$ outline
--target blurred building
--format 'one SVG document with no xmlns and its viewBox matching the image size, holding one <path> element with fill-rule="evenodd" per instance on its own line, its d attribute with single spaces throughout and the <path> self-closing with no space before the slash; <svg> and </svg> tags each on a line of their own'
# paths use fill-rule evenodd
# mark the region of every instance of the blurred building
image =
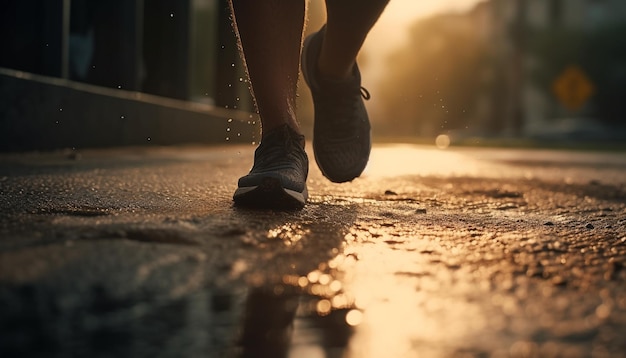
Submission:
<svg viewBox="0 0 626 358">
<path fill-rule="evenodd" d="M 601 91 L 602 76 L 590 66 L 592 54 L 588 53 L 588 42 L 593 34 L 613 26 L 626 23 L 626 3 L 622 0 L 489 0 L 480 6 L 489 10 L 491 17 L 488 21 L 493 45 L 499 55 L 501 84 L 497 85 L 491 122 L 504 120 L 503 132 L 515 135 L 534 135 L 542 132 L 562 118 L 583 118 L 609 120 L 607 116 L 626 116 L 622 108 L 611 109 L 614 113 L 607 115 L 601 111 L 607 105 L 597 97 L 608 95 Z M 543 57 L 537 53 L 536 44 L 553 46 L 553 50 Z M 537 73 L 550 77 L 539 81 L 535 78 Z M 616 73 L 625 70 L 615 68 Z"/>
<path fill-rule="evenodd" d="M 0 22 L 3 50 L 0 56 L 0 66 L 48 76 L 53 76 L 113 88 L 144 92 L 179 99 L 205 101 L 234 106 L 233 99 L 240 96 L 234 93 L 236 83 L 243 74 L 240 66 L 226 0 L 8 0 L 4 2 Z"/>
<path fill-rule="evenodd" d="M 0 35 L 2 43 L 0 54 L 0 69 L 15 70 L 38 76 L 33 78 L 32 83 L 49 83 L 44 91 L 38 86 L 36 92 L 24 89 L 24 94 L 11 96 L 13 103 L 9 103 L 5 93 L 13 93 L 11 86 L 15 87 L 15 78 L 5 74 L 2 81 L 3 100 L 0 106 L 1 113 L 0 128 L 4 130 L 7 142 L 12 138 L 9 132 L 13 131 L 26 138 L 26 131 L 36 131 L 47 123 L 39 123 L 41 115 L 29 125 L 34 112 L 24 109 L 29 96 L 32 100 L 30 106 L 41 106 L 40 111 L 54 112 L 47 105 L 61 92 L 65 102 L 73 102 L 73 108 L 78 109 L 79 103 L 66 92 L 77 83 L 107 89 L 105 99 L 127 96 L 124 109 L 132 112 L 129 102 L 136 98 L 132 93 L 142 93 L 184 101 L 176 104 L 178 117 L 184 117 L 186 102 L 213 105 L 217 108 L 239 109 L 249 112 L 253 110 L 252 102 L 238 52 L 227 0 L 5 0 L 0 15 Z M 86 118 L 68 118 L 69 114 L 67 103 L 64 117 L 55 119 L 57 124 L 85 122 Z M 81 87 L 82 94 L 88 92 L 95 96 L 93 87 Z M 229 117 L 227 113 L 218 111 L 217 117 Z M 42 145 L 41 149 L 65 144 Z M 42 96 L 50 99 L 37 102 L 36 98 Z M 84 113 L 88 110 L 84 108 L 71 113 Z M 151 103 L 158 105 L 160 100 L 152 98 Z M 23 148 L 39 148 L 36 143 Z M 116 115 L 123 118 L 129 119 L 128 115 Z M 59 112 L 61 105 L 53 104 Z"/>
</svg>

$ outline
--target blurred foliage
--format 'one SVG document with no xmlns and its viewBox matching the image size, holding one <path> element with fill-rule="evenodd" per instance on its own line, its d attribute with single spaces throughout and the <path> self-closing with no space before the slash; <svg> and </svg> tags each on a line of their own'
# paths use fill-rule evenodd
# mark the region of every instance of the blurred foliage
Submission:
<svg viewBox="0 0 626 358">
<path fill-rule="evenodd" d="M 551 87 L 554 80 L 570 65 L 580 66 L 593 83 L 595 92 L 592 98 L 591 115 L 607 123 L 617 124 L 623 121 L 626 110 L 626 103 L 624 99 L 624 88 L 626 88 L 626 35 L 626 23 L 616 23 L 591 30 L 556 28 L 541 30 L 535 30 L 529 34 L 528 43 L 528 49 L 530 53 L 536 60 L 536 64 L 530 72 L 531 78 L 537 87 L 551 95 Z"/>
<path fill-rule="evenodd" d="M 452 14 L 443 14 L 419 21 L 411 28 L 408 44 L 397 51 L 388 60 L 389 68 L 386 76 L 379 88 L 381 103 L 379 117 L 381 130 L 389 134 L 400 134 L 410 136 L 430 137 L 449 130 L 466 128 L 472 123 L 476 123 L 480 105 L 489 95 L 487 91 L 494 77 L 494 69 L 490 47 L 477 31 L 472 17 Z"/>
</svg>

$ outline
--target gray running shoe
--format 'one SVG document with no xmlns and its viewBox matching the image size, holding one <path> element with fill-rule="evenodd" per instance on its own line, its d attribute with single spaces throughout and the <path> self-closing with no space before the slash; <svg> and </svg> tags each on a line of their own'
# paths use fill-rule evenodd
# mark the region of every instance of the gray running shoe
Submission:
<svg viewBox="0 0 626 358">
<path fill-rule="evenodd" d="M 361 175 L 368 162 L 371 149 L 371 127 L 363 99 L 369 99 L 370 95 L 361 85 L 361 76 L 357 65 L 355 63 L 353 77 L 348 81 L 334 81 L 321 78 L 317 72 L 317 62 L 321 48 L 325 27 L 319 31 L 307 37 L 304 43 L 302 55 L 302 70 L 304 78 L 311 90 L 315 109 L 314 118 L 314 131 L 313 146 L 316 161 L 323 175 L 332 181 L 338 183 L 350 181 Z"/>
<path fill-rule="evenodd" d="M 308 197 L 306 182 L 308 171 L 308 158 L 304 149 L 304 136 L 297 133 L 287 124 L 274 130 L 265 137 L 255 151 L 253 167 L 247 175 L 240 178 L 238 182 L 238 188 L 235 192 L 233 198 L 235 205 L 269 209 L 297 209 L 303 207 Z"/>
</svg>

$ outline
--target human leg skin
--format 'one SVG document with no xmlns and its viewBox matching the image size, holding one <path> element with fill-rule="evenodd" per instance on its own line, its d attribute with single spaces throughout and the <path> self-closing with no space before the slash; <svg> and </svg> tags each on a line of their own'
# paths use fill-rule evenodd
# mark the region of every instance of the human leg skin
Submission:
<svg viewBox="0 0 626 358">
<path fill-rule="evenodd" d="M 368 34 L 379 18 L 389 1 L 390 0 L 326 0 L 327 16 L 327 23 L 317 66 L 320 76 L 332 79 L 346 79 L 350 77 L 358 54 Z"/>
<path fill-rule="evenodd" d="M 305 15 L 305 0 L 231 0 L 231 7 L 247 70 L 255 102 L 261 121 L 263 135 L 282 125 L 287 124 L 297 132 L 301 133 L 296 118 L 296 96 L 301 46 Z"/>
</svg>

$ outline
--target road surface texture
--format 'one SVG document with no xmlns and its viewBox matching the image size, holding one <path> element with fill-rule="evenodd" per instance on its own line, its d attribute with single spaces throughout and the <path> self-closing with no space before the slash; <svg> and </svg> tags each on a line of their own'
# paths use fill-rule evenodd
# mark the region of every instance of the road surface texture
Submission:
<svg viewBox="0 0 626 358">
<path fill-rule="evenodd" d="M 494 149 L 438 149 L 407 145 L 380 145 L 375 147 L 364 177 L 342 185 L 329 183 L 312 164 L 309 184 L 310 202 L 303 210 L 292 212 L 253 211 L 232 207 L 231 198 L 237 179 L 251 167 L 253 146 L 142 148 L 1 155 L 0 166 L 0 357 L 408 357 L 626 357 L 626 155 L 619 153 Z"/>
</svg>

